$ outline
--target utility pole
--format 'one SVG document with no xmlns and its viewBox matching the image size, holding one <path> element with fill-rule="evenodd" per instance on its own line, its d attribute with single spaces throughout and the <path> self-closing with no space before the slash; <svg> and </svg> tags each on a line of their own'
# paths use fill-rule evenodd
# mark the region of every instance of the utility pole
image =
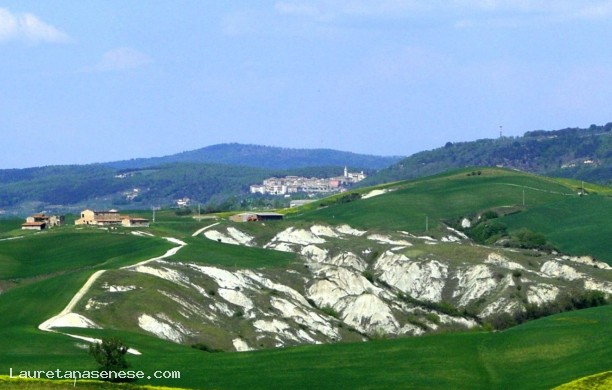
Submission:
<svg viewBox="0 0 612 390">
<path fill-rule="evenodd" d="M 525 189 L 523 186 L 522 195 L 522 205 L 525 206 Z"/>
<path fill-rule="evenodd" d="M 426 221 L 425 219 L 426 225 L 426 232 L 428 232 L 428 217 L 426 214 Z"/>
<path fill-rule="evenodd" d="M 153 215 L 152 222 L 155 223 L 155 206 L 152 207 L 153 213 Z"/>
</svg>

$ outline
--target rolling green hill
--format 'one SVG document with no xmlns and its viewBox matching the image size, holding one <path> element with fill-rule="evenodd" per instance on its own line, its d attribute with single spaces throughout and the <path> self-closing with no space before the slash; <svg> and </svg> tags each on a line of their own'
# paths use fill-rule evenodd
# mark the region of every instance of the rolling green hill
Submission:
<svg viewBox="0 0 612 390">
<path fill-rule="evenodd" d="M 612 218 L 612 188 L 587 184 L 585 190 L 591 195 L 579 196 L 582 187 L 580 182 L 549 178 L 515 171 L 494 168 L 480 168 L 455 171 L 413 181 L 393 183 L 377 187 L 381 195 L 368 198 L 371 188 L 358 191 L 365 198 L 347 202 L 340 201 L 344 195 L 337 195 L 322 208 L 320 202 L 305 206 L 298 212 L 292 211 L 286 216 L 290 219 L 311 221 L 324 220 L 332 224 L 346 223 L 357 228 L 405 230 L 415 232 L 435 234 L 439 230 L 440 224 L 466 217 L 473 219 L 486 210 L 495 210 L 503 215 L 499 220 L 507 225 L 511 232 L 525 228 L 542 233 L 556 247 L 566 253 L 577 255 L 592 255 L 612 264 L 612 254 L 605 238 L 612 236 L 612 225 L 606 222 Z"/>
<path fill-rule="evenodd" d="M 202 389 L 275 388 L 283 389 L 328 388 L 503 389 L 507 388 L 546 389 L 589 375 L 608 370 L 612 350 L 609 340 L 612 335 L 612 305 L 551 316 L 500 332 L 456 332 L 355 343 L 305 346 L 236 353 L 209 353 L 125 329 L 62 329 L 78 335 L 98 337 L 117 336 L 143 354 L 127 357 L 133 369 L 151 372 L 158 370 L 179 370 L 182 379 L 146 380 L 141 383 Z M 587 196 L 577 196 L 581 184 L 505 170 L 484 168 L 459 171 L 413 181 L 393 183 L 378 187 L 358 190 L 360 197 L 342 194 L 287 212 L 285 221 L 242 225 L 223 222 L 218 226 L 237 227 L 257 237 L 260 243 L 268 242 L 277 232 L 291 227 L 305 228 L 316 222 L 332 226 L 348 225 L 376 233 L 407 231 L 416 235 L 423 234 L 439 239 L 446 233 L 442 223 L 465 217 L 475 221 L 484 211 L 497 210 L 510 231 L 526 227 L 545 234 L 548 239 L 568 253 L 591 254 L 610 261 L 605 238 L 610 236 L 610 189 L 586 184 Z M 67 226 L 59 229 L 36 234 L 27 233 L 22 239 L 0 241 L 0 358 L 0 374 L 6 375 L 9 367 L 18 370 L 60 369 L 67 370 L 92 370 L 96 365 L 86 352 L 86 343 L 60 334 L 46 333 L 36 329 L 39 324 L 60 311 L 94 271 L 107 268 L 109 281 L 124 285 L 135 284 L 140 277 L 150 289 L 167 288 L 168 283 L 141 274 L 134 279 L 118 280 L 133 272 L 118 268 L 160 255 L 172 245 L 160 238 L 137 236 L 124 229 L 113 232 Z M 296 254 L 230 245 L 192 236 L 196 230 L 214 224 L 214 220 L 199 221 L 166 210 L 158 212 L 156 224 L 145 231 L 161 237 L 175 237 L 188 244 L 164 265 L 169 273 L 174 265 L 192 263 L 228 268 L 245 267 L 260 275 L 288 266 L 304 268 Z M 491 252 L 491 247 L 443 244 L 434 246 L 422 243 L 397 251 L 412 257 L 441 255 L 457 262 L 474 261 L 468 257 Z M 0 237 L 14 237 L 22 234 L 15 221 L 2 221 Z M 343 241 L 349 246 L 351 242 L 340 237 L 326 244 L 331 247 Z M 117 318 L 132 318 L 132 314 L 127 310 L 115 314 Z M 278 292 L 271 288 L 266 292 L 271 298 L 278 298 Z M 513 210 L 507 216 L 502 211 L 506 208 Z M 160 303 L 150 300 L 151 308 Z"/>
<path fill-rule="evenodd" d="M 162 157 L 136 159 L 106 163 L 104 165 L 121 169 L 140 169 L 178 162 L 199 163 L 210 163 L 271 169 L 278 170 L 312 167 L 341 166 L 352 166 L 364 169 L 376 169 L 385 168 L 402 158 L 397 156 L 389 157 L 359 154 L 328 149 L 300 149 L 230 143 L 214 145 L 195 150 Z"/>
</svg>

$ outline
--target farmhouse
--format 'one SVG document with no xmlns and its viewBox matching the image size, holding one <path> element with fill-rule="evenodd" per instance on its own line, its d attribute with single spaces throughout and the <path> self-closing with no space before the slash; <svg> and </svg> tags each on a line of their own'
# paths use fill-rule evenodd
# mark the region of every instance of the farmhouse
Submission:
<svg viewBox="0 0 612 390">
<path fill-rule="evenodd" d="M 282 220 L 284 216 L 282 214 L 271 212 L 259 212 L 255 213 L 248 212 L 242 213 L 234 215 L 229 217 L 230 220 L 236 222 L 242 222 L 261 221 Z"/>
<path fill-rule="evenodd" d="M 33 215 L 26 218 L 26 222 L 22 226 L 22 230 L 44 230 L 44 229 L 63 225 L 64 221 L 64 216 L 48 216 L 43 213 L 39 213 Z"/>
<path fill-rule="evenodd" d="M 76 225 L 117 225 L 121 224 L 121 220 L 118 210 L 100 211 L 93 211 L 88 209 L 81 212 L 81 218 L 77 219 L 75 222 Z"/>
<path fill-rule="evenodd" d="M 120 215 L 117 210 L 101 211 L 93 211 L 88 209 L 81 212 L 81 217 L 75 221 L 75 225 L 86 225 L 109 226 L 115 226 L 120 225 L 126 227 L 149 227 L 149 220 L 144 218 L 139 218 Z"/>
</svg>

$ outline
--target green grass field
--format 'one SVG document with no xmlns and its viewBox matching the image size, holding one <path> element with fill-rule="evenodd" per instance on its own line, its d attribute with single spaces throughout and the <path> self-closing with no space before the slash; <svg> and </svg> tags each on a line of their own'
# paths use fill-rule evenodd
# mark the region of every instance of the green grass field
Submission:
<svg viewBox="0 0 612 390">
<path fill-rule="evenodd" d="M 510 230 L 517 230 L 523 227 L 528 227 L 532 230 L 543 233 L 552 244 L 563 252 L 576 255 L 582 255 L 589 254 L 612 265 L 612 251 L 609 243 L 612 231 L 612 197 L 607 197 L 595 195 L 581 197 L 568 197 L 559 201 L 534 207 L 525 212 L 504 217 L 502 221 L 508 224 Z"/>
<path fill-rule="evenodd" d="M 283 252 L 267 250 L 255 247 L 246 247 L 233 245 L 212 241 L 204 237 L 190 238 L 184 240 L 189 244 L 171 258 L 175 261 L 185 261 L 218 265 L 229 267 L 251 268 L 274 267 L 285 266 L 293 262 L 297 262 L 299 257 L 294 253 Z"/>
<path fill-rule="evenodd" d="M 347 203 L 339 204 L 295 215 L 294 218 L 308 220 L 325 220 L 331 223 L 345 223 L 358 228 L 369 228 L 395 230 L 407 230 L 413 232 L 424 232 L 426 227 L 425 220 L 428 216 L 430 229 L 436 229 L 440 220 L 472 215 L 486 209 L 507 206 L 522 206 L 523 198 L 523 190 L 525 190 L 525 207 L 531 207 L 561 200 L 569 194 L 575 194 L 571 189 L 554 181 L 527 174 L 497 169 L 483 169 L 481 176 L 466 176 L 470 171 L 463 171 L 397 184 L 398 189 L 383 195 Z"/>
<path fill-rule="evenodd" d="M 108 383 L 90 380 L 77 380 L 76 382 L 72 380 L 46 380 L 28 379 L 12 378 L 9 376 L 0 376 L 0 389 L 21 389 L 36 390 L 40 389 L 47 390 L 68 390 L 77 388 L 79 389 L 102 390 L 183 390 L 179 388 L 160 387 L 147 385 L 142 385 L 126 383 Z"/>
<path fill-rule="evenodd" d="M 603 373 L 593 375 L 582 378 L 554 388 L 553 390 L 608 390 L 612 388 L 612 371 L 608 371 Z"/>
<path fill-rule="evenodd" d="M 90 228 L 78 230 L 69 227 L 43 232 L 20 239 L 4 241 L 0 241 L 0 279 L 27 278 L 71 270 L 90 268 L 113 268 L 133 263 L 136 259 L 144 259 L 152 253 L 163 253 L 164 249 L 169 249 L 173 245 L 164 240 L 157 238 L 150 238 L 146 239 L 129 234 L 95 230 Z"/>
<path fill-rule="evenodd" d="M 37 365 L 41 362 L 57 361 L 57 356 L 63 356 L 58 364 L 79 365 L 83 360 L 82 350 L 76 349 L 74 343 L 66 343 L 66 336 L 39 331 L 37 327 L 42 322 L 61 311 L 94 271 L 100 269 L 115 268 L 160 255 L 175 245 L 159 238 L 139 237 L 129 234 L 120 234 L 94 229 L 77 230 L 73 227 L 67 226 L 9 241 L 0 241 L 0 287 L 3 282 L 10 287 L 0 294 L 0 376 L 14 364 L 24 363 Z"/>
<path fill-rule="evenodd" d="M 141 335 L 119 332 L 92 330 L 80 331 L 90 335 L 114 334 L 120 337 L 142 352 L 142 356 L 129 356 L 132 369 L 149 373 L 159 370 L 180 370 L 182 379 L 142 381 L 142 383 L 203 389 L 299 389 L 310 388 L 333 389 L 343 388 L 386 389 L 404 388 L 409 389 L 548 389 L 581 377 L 610 369 L 610 337 L 612 333 L 612 307 L 608 306 L 552 316 L 499 333 L 455 333 L 363 343 L 310 346 L 243 353 L 208 353 Z M 88 370 L 93 368 L 85 352 L 75 347 L 73 340 L 50 337 L 45 346 L 65 346 L 55 351 L 28 356 L 22 352 L 10 356 L 13 370 L 52 369 Z"/>
</svg>

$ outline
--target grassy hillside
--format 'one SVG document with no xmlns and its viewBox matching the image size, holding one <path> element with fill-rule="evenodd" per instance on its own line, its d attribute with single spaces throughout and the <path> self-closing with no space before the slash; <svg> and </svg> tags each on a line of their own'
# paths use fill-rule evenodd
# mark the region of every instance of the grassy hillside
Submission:
<svg viewBox="0 0 612 390">
<path fill-rule="evenodd" d="M 612 305 L 548 317 L 499 333 L 479 332 L 438 334 L 424 337 L 374 341 L 366 343 L 321 345 L 240 353 L 208 353 L 141 334 L 115 330 L 71 329 L 73 333 L 98 337 L 116 335 L 143 355 L 127 357 L 133 369 L 151 372 L 158 370 L 179 370 L 182 379 L 141 381 L 158 385 L 205 389 L 254 389 L 355 388 L 378 389 L 400 388 L 463 389 L 547 389 L 575 379 L 610 369 L 612 325 Z M 473 170 L 455 172 L 412 182 L 394 183 L 378 189 L 393 190 L 379 196 L 342 203 L 330 201 L 321 209 L 318 202 L 292 212 L 284 222 L 245 225 L 245 230 L 258 231 L 266 238 L 285 226 L 317 221 L 383 231 L 405 230 L 415 233 L 424 233 L 426 216 L 431 235 L 440 234 L 441 220 L 477 214 L 484 210 L 509 206 L 522 212 L 502 218 L 513 229 L 525 227 L 545 233 L 549 239 L 566 243 L 569 251 L 606 254 L 607 237 L 611 236 L 609 196 L 606 188 L 597 189 L 600 195 L 576 196 L 576 184 L 506 170 L 482 169 L 481 174 L 472 175 Z M 0 374 L 6 374 L 9 367 L 15 370 L 61 369 L 66 370 L 95 370 L 95 362 L 87 355 L 85 342 L 37 330 L 37 325 L 60 311 L 94 270 L 115 268 L 160 255 L 173 245 L 160 239 L 71 227 L 0 242 L 0 282 L 11 283 L 10 288 L 0 294 Z M 148 231 L 182 239 L 189 244 L 172 259 L 244 267 L 285 266 L 294 262 L 295 254 L 237 247 L 190 236 L 193 232 L 215 221 L 176 216 L 171 210 L 157 213 L 158 222 Z M 0 224 L 6 237 L 20 234 L 14 221 Z M 372 190 L 360 190 L 364 196 Z M 525 206 L 521 203 L 525 189 Z M 119 318 L 130 313 L 118 313 Z"/>
<path fill-rule="evenodd" d="M 97 266 L 110 268 L 119 267 L 151 253 L 155 253 L 169 247 L 168 243 L 160 239 L 145 239 L 130 234 L 102 232 L 92 229 L 78 230 L 70 227 L 45 232 L 14 240 L 0 241 L 0 279 L 28 278 L 71 270 L 90 269 Z"/>
<path fill-rule="evenodd" d="M 507 216 L 502 219 L 512 229 L 517 230 L 523 227 L 528 227 L 532 230 L 543 233 L 551 243 L 565 253 L 576 255 L 588 254 L 612 264 L 612 252 L 609 245 L 609 240 L 612 235 L 612 230 L 610 222 L 612 218 L 612 197 L 606 197 L 593 195 L 591 196 L 566 198 L 559 201 L 534 207 L 523 213 Z"/>
<path fill-rule="evenodd" d="M 297 255 L 293 253 L 266 250 L 259 248 L 248 248 L 216 242 L 206 239 L 198 238 L 200 239 L 187 239 L 188 245 L 184 248 L 176 255 L 172 257 L 173 260 L 178 261 L 202 262 L 208 264 L 225 266 L 230 267 L 253 268 L 270 267 L 277 267 L 284 266 L 297 261 Z"/>
<path fill-rule="evenodd" d="M 329 200 L 308 205 L 299 210 L 290 210 L 287 216 L 289 220 L 324 221 L 335 225 L 345 223 L 361 229 L 404 230 L 414 233 L 438 234 L 442 222 L 465 217 L 475 217 L 485 210 L 495 210 L 503 214 L 511 214 L 500 219 L 512 232 L 524 228 L 545 234 L 546 238 L 562 251 L 579 255 L 591 255 L 608 262 L 612 262 L 612 254 L 609 250 L 606 237 L 612 236 L 612 225 L 606 222 L 612 217 L 612 188 L 587 184 L 587 190 L 594 195 L 580 196 L 581 182 L 549 178 L 516 171 L 493 168 L 482 168 L 456 171 L 407 182 L 398 182 L 377 187 L 387 193 L 365 199 L 371 188 L 359 191 L 364 198 L 342 203 L 341 198 L 348 195 L 337 195 Z"/>
<path fill-rule="evenodd" d="M 4 363 L 19 364 L 26 362 L 35 366 L 40 361 L 56 362 L 53 356 L 62 355 L 62 364 L 79 366 L 83 359 L 82 350 L 76 349 L 74 343 L 68 343 L 65 336 L 41 332 L 37 328 L 40 323 L 61 311 L 95 270 L 121 266 L 159 255 L 174 245 L 157 238 L 145 238 L 127 234 L 118 234 L 92 229 L 77 230 L 73 227 L 64 227 L 14 240 L 0 241 L 0 270 L 3 274 L 0 278 L 0 287 L 4 290 L 0 295 L 0 362 Z"/>
<path fill-rule="evenodd" d="M 553 202 L 575 194 L 571 189 L 554 181 L 532 175 L 528 175 L 512 171 L 496 169 L 479 169 L 480 175 L 472 175 L 471 171 L 461 171 L 408 182 L 399 183 L 386 194 L 353 202 L 339 204 L 303 214 L 300 218 L 308 220 L 324 219 L 330 222 L 339 221 L 361 228 L 380 228 L 421 232 L 425 230 L 425 217 L 430 220 L 429 228 L 436 228 L 441 219 L 449 219 L 468 215 L 479 211 L 497 207 L 512 206 L 521 206 L 523 189 L 526 193 L 526 206 L 533 206 Z"/>
</svg>

